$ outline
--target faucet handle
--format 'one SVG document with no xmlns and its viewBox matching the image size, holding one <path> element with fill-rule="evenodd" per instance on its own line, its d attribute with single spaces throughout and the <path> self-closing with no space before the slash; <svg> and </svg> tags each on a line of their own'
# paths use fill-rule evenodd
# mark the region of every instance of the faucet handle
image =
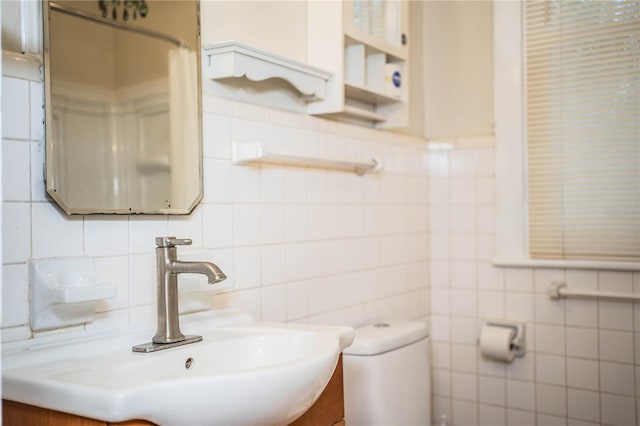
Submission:
<svg viewBox="0 0 640 426">
<path fill-rule="evenodd" d="M 179 245 L 192 245 L 192 239 L 180 239 L 173 237 L 156 237 L 155 241 L 157 247 L 161 248 L 165 248 L 172 247 Z"/>
</svg>

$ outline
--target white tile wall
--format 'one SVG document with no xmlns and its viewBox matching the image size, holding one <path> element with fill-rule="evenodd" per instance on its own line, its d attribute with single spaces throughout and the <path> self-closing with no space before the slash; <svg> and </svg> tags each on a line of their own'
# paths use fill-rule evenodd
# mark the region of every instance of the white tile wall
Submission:
<svg viewBox="0 0 640 426">
<path fill-rule="evenodd" d="M 550 280 L 563 277 L 572 288 L 640 291 L 640 273 L 495 267 L 491 263 L 494 240 L 493 207 L 495 202 L 494 151 L 485 144 L 426 154 L 424 145 L 411 138 L 204 96 L 204 201 L 190 217 L 67 216 L 47 200 L 42 181 L 43 148 L 41 139 L 40 84 L 11 77 L 3 77 L 3 243 L 2 341 L 30 339 L 27 264 L 33 258 L 92 255 L 100 278 L 118 285 L 118 297 L 98 304 L 99 315 L 86 329 L 153 323 L 155 298 L 153 237 L 169 233 L 194 239 L 194 250 L 207 252 L 230 277 L 210 303 L 216 309 L 234 305 L 251 313 L 257 320 L 339 323 L 357 326 L 384 318 L 429 318 L 431 325 L 433 382 L 432 412 L 436 425 L 444 414 L 454 425 L 540 425 L 639 424 L 640 366 L 640 307 L 622 303 L 583 301 L 550 301 L 544 293 Z M 381 174 L 362 177 L 324 170 L 270 166 L 243 168 L 230 165 L 231 140 L 259 139 L 320 155 L 374 153 L 385 158 L 386 170 Z M 482 317 L 504 317 L 527 322 L 527 356 L 508 365 L 483 359 L 476 348 Z"/>
<path fill-rule="evenodd" d="M 98 303 L 96 321 L 85 329 L 153 323 L 155 314 L 154 237 L 169 234 L 193 239 L 193 247 L 179 250 L 207 253 L 229 276 L 214 297 L 203 295 L 214 308 L 233 306 L 249 311 L 257 320 L 338 323 L 357 326 L 386 318 L 427 318 L 429 310 L 428 283 L 428 158 L 424 141 L 390 133 L 358 128 L 320 119 L 223 100 L 203 94 L 204 201 L 190 216 L 68 216 L 47 199 L 42 180 L 44 154 L 41 136 L 41 83 L 5 76 L 3 80 L 2 199 L 3 289 L 2 341 L 30 339 L 28 267 L 30 259 L 75 256 L 93 256 L 100 280 L 116 284 L 118 297 Z M 382 174 L 362 176 L 338 171 L 274 166 L 237 167 L 230 163 L 231 140 L 267 141 L 317 155 L 378 155 L 386 161 Z M 82 330 L 77 327 L 55 333 Z"/>
<path fill-rule="evenodd" d="M 594 425 L 598 424 L 639 425 L 640 377 L 640 307 L 629 303 L 574 300 L 552 301 L 545 292 L 553 279 L 564 279 L 573 288 L 615 291 L 640 291 L 640 274 L 628 272 L 518 268 L 496 268 L 491 263 L 494 237 L 493 208 L 495 202 L 493 149 L 466 143 L 450 152 L 431 152 L 429 161 L 431 274 L 431 292 L 433 395 L 433 421 L 437 426 L 442 415 L 447 415 L 454 425 Z M 507 318 L 526 322 L 527 356 L 508 364 L 485 360 L 477 351 L 478 322 L 486 317 Z"/>
</svg>

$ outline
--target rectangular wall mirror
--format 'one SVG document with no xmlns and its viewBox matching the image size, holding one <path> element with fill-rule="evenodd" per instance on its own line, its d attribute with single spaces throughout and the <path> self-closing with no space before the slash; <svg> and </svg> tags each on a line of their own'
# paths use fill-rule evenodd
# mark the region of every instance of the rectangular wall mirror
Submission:
<svg viewBox="0 0 640 426">
<path fill-rule="evenodd" d="M 111 213 L 116 214 L 188 214 L 202 198 L 202 152 L 201 127 L 199 2 L 194 0 L 143 0 L 135 1 L 87 0 L 45 1 L 43 5 L 44 29 L 46 169 L 46 190 L 67 214 Z"/>
</svg>

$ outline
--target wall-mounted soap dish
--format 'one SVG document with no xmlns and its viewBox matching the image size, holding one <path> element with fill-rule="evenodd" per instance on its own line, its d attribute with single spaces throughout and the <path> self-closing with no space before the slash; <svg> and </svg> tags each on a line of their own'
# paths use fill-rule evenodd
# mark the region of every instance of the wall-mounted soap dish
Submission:
<svg viewBox="0 0 640 426">
<path fill-rule="evenodd" d="M 116 297 L 117 291 L 115 286 L 102 284 L 96 281 L 95 270 L 93 259 L 88 257 L 70 258 L 39 260 L 32 261 L 30 265 L 31 300 L 31 330 L 44 330 L 92 322 L 95 315 L 95 301 Z"/>
</svg>

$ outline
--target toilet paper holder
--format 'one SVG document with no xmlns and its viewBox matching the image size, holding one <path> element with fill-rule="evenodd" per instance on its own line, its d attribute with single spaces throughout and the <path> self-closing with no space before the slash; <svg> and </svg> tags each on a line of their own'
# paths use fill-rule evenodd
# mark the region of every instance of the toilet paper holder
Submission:
<svg viewBox="0 0 640 426">
<path fill-rule="evenodd" d="M 526 349 L 525 340 L 525 322 L 512 321 L 503 319 L 485 319 L 482 327 L 501 327 L 513 329 L 515 333 L 514 337 L 511 339 L 510 346 L 513 353 L 516 357 L 524 357 Z"/>
</svg>

